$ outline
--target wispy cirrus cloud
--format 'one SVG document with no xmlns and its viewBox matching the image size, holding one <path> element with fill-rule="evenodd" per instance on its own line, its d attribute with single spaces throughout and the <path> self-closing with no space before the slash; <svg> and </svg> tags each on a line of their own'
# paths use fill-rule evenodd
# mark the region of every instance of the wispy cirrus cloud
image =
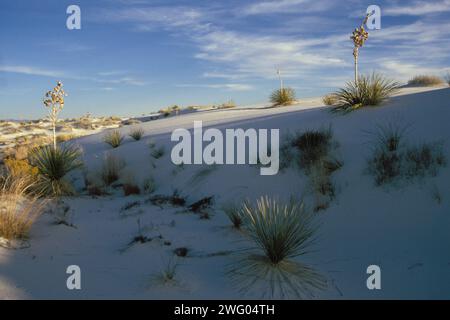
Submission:
<svg viewBox="0 0 450 320">
<path fill-rule="evenodd" d="M 223 89 L 229 91 L 249 91 L 254 89 L 254 87 L 250 85 L 246 84 L 236 83 L 223 83 L 221 84 L 180 84 L 176 85 L 176 87 L 183 88 L 202 88 L 219 89 Z"/>
<path fill-rule="evenodd" d="M 269 1 L 261 1 L 251 4 L 239 9 L 239 14 L 244 15 L 263 15 L 284 13 L 301 12 L 315 12 L 328 10 L 328 9 L 335 4 L 331 1 L 321 1 L 319 4 L 317 1 L 307 0 L 273 0 Z"/>
<path fill-rule="evenodd" d="M 20 74 L 25 75 L 29 75 L 45 77 L 57 78 L 61 80 L 64 79 L 68 79 L 84 81 L 88 81 L 105 84 L 115 84 L 119 85 L 121 84 L 137 86 L 143 86 L 147 84 L 146 82 L 137 78 L 130 76 L 124 76 L 116 78 L 108 77 L 117 74 L 103 74 L 103 76 L 81 76 L 70 72 L 66 72 L 55 70 L 47 69 L 39 67 L 22 65 L 0 65 L 0 72 Z"/>
<path fill-rule="evenodd" d="M 450 12 L 450 0 L 442 0 L 440 1 L 416 1 L 411 4 L 411 3 L 403 5 L 391 6 L 392 7 L 387 6 L 387 7 L 383 9 L 382 14 L 388 16 L 399 16 L 404 15 L 415 16 L 419 16 L 437 13 Z"/>
<path fill-rule="evenodd" d="M 64 73 L 60 71 L 53 70 L 35 67 L 22 65 L 0 65 L 0 72 L 14 73 L 18 74 L 31 75 L 37 76 L 52 77 L 63 77 Z"/>
</svg>

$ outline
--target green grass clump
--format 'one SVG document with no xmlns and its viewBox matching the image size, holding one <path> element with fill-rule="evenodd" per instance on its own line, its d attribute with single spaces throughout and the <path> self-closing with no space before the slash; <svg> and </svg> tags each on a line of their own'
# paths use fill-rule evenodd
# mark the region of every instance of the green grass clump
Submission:
<svg viewBox="0 0 450 320">
<path fill-rule="evenodd" d="M 143 136 L 145 132 L 144 131 L 142 128 L 135 128 L 131 130 L 129 134 L 134 140 L 139 141 Z"/>
<path fill-rule="evenodd" d="M 73 188 L 69 182 L 65 180 L 65 176 L 72 171 L 82 167 L 81 155 L 81 151 L 79 148 L 69 145 L 64 145 L 60 146 L 56 149 L 49 145 L 47 146 L 39 147 L 32 150 L 30 156 L 30 162 L 32 166 L 38 168 L 40 177 L 38 182 L 36 188 L 40 189 L 43 195 L 52 196 L 59 196 L 70 195 L 74 193 Z"/>
<path fill-rule="evenodd" d="M 110 145 L 110 146 L 114 148 L 118 148 L 122 143 L 124 139 L 119 130 L 113 130 L 105 135 L 104 138 L 104 142 Z"/>
<path fill-rule="evenodd" d="M 398 88 L 398 83 L 388 79 L 381 75 L 377 74 L 373 74 L 370 76 L 360 76 L 357 82 L 352 81 L 347 83 L 346 87 L 339 90 L 335 93 L 336 101 L 333 111 L 337 111 L 350 112 L 363 107 L 370 106 L 376 106 L 380 104 L 394 93 L 395 93 Z"/>
<path fill-rule="evenodd" d="M 282 88 L 284 89 L 279 89 L 274 91 L 271 96 L 270 99 L 274 106 L 282 106 L 289 105 L 295 102 L 296 98 L 295 91 L 291 88 Z"/>
<path fill-rule="evenodd" d="M 259 293 L 264 297 L 275 298 L 284 298 L 294 296 L 298 298 L 305 297 L 312 297 L 315 291 L 324 289 L 326 285 L 326 279 L 313 269 L 293 259 L 309 252 L 317 230 L 317 225 L 314 220 L 314 215 L 304 210 L 303 205 L 292 202 L 286 204 L 264 196 L 254 206 L 246 202 L 239 211 L 243 221 L 243 229 L 254 242 L 257 250 L 254 254 L 246 255 L 235 264 L 229 271 L 233 281 L 239 286 L 241 291 L 245 293 L 252 291 Z"/>
</svg>

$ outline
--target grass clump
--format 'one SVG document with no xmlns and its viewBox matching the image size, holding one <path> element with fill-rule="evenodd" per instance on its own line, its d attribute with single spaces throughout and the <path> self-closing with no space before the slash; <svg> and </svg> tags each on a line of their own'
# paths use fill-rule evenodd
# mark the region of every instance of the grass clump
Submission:
<svg viewBox="0 0 450 320">
<path fill-rule="evenodd" d="M 432 86 L 441 85 L 445 83 L 443 79 L 437 76 L 431 75 L 418 75 L 408 81 L 408 85 L 411 86 Z"/>
<path fill-rule="evenodd" d="M 353 81 L 347 83 L 346 87 L 339 90 L 335 93 L 336 101 L 333 111 L 339 111 L 350 112 L 363 107 L 370 106 L 376 106 L 380 104 L 394 93 L 395 93 L 398 88 L 398 83 L 375 73 L 369 76 L 360 76 L 357 82 Z"/>
<path fill-rule="evenodd" d="M 124 139 L 119 130 L 113 130 L 105 135 L 104 138 L 104 142 L 110 145 L 110 146 L 114 148 L 118 148 L 122 143 Z"/>
<path fill-rule="evenodd" d="M 300 151 L 300 155 L 299 159 L 301 167 L 309 171 L 311 167 L 316 164 L 322 159 L 326 157 L 329 152 L 332 142 L 333 134 L 331 128 L 326 129 L 308 130 L 296 136 L 292 141 L 292 146 L 296 148 Z"/>
<path fill-rule="evenodd" d="M 240 211 L 244 222 L 244 229 L 255 244 L 257 252 L 240 260 L 238 264 L 229 271 L 232 276 L 243 292 L 254 290 L 260 292 L 264 296 L 285 298 L 293 295 L 297 297 L 312 296 L 316 290 L 325 289 L 325 279 L 313 269 L 293 260 L 297 257 L 307 253 L 312 245 L 317 228 L 313 215 L 304 210 L 303 205 L 292 202 L 286 204 L 267 197 L 262 197 L 255 206 L 245 203 Z"/>
<path fill-rule="evenodd" d="M 140 141 L 143 136 L 145 132 L 144 131 L 142 128 L 135 128 L 131 130 L 129 134 L 135 141 Z"/>
<path fill-rule="evenodd" d="M 241 228 L 243 222 L 242 219 L 240 212 L 240 206 L 237 205 L 233 203 L 227 203 L 222 206 L 222 209 L 225 213 L 233 225 L 234 228 L 239 229 Z"/>
<path fill-rule="evenodd" d="M 106 186 L 110 186 L 113 183 L 119 180 L 121 171 L 125 166 L 125 162 L 121 159 L 113 155 L 108 153 L 105 157 L 102 164 L 100 171 L 100 175 L 102 180 Z"/>
<path fill-rule="evenodd" d="M 29 233 L 32 226 L 43 210 L 45 203 L 34 196 L 30 196 L 28 191 L 32 186 L 29 180 L 23 177 L 13 177 L 4 173 L 0 178 L 0 238 L 6 239 L 7 241 L 14 240 L 25 240 L 29 238 Z"/>
<path fill-rule="evenodd" d="M 327 94 L 329 95 L 325 95 L 322 99 L 322 102 L 327 106 L 331 106 L 336 104 L 338 100 L 335 94 Z"/>
<path fill-rule="evenodd" d="M 430 175 L 434 176 L 438 174 L 438 169 L 446 165 L 446 158 L 443 152 L 443 147 L 441 143 L 424 143 L 420 145 L 411 145 L 406 142 L 404 137 L 406 128 L 400 128 L 392 125 L 386 126 L 378 126 L 378 130 L 375 134 L 375 146 L 371 156 L 368 161 L 368 167 L 369 171 L 375 178 L 376 185 L 382 185 L 390 183 L 397 179 L 403 178 L 408 179 Z"/>
<path fill-rule="evenodd" d="M 164 146 L 162 146 L 158 148 L 155 147 L 151 149 L 151 156 L 155 159 L 159 159 L 164 156 L 165 152 L 165 150 Z"/>
<path fill-rule="evenodd" d="M 74 170 L 81 168 L 84 165 L 80 159 L 82 153 L 79 148 L 71 145 L 63 145 L 56 148 L 48 145 L 47 146 L 39 147 L 32 150 L 30 156 L 30 164 L 38 169 L 39 173 L 39 179 L 36 188 L 41 190 L 42 194 L 48 196 L 57 196 L 74 195 L 74 190 L 71 184 L 65 178 L 68 173 Z"/>
<path fill-rule="evenodd" d="M 289 105 L 295 102 L 296 98 L 295 91 L 291 88 L 284 88 L 276 90 L 271 94 L 270 100 L 274 106 L 282 106 Z"/>
</svg>

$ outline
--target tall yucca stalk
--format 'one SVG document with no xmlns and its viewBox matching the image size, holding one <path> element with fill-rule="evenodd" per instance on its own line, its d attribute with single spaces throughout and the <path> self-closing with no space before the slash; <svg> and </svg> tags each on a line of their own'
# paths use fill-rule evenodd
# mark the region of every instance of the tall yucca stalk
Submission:
<svg viewBox="0 0 450 320">
<path fill-rule="evenodd" d="M 59 81 L 58 81 L 56 86 L 51 90 L 46 93 L 43 102 L 45 107 L 49 109 L 49 120 L 51 121 L 53 132 L 53 147 L 56 151 L 57 146 L 56 131 L 56 127 L 58 120 L 58 114 L 62 111 L 64 107 L 65 99 L 66 94 L 63 88 L 63 84 Z"/>
<path fill-rule="evenodd" d="M 354 44 L 353 54 L 354 58 L 354 66 L 355 76 L 354 74 L 355 79 L 354 80 L 356 84 L 358 81 L 358 69 L 359 49 L 363 46 L 369 35 L 364 26 L 367 22 L 369 17 L 370 17 L 370 14 L 367 14 L 363 22 L 360 27 L 355 29 L 353 32 L 352 36 L 350 37 Z"/>
</svg>

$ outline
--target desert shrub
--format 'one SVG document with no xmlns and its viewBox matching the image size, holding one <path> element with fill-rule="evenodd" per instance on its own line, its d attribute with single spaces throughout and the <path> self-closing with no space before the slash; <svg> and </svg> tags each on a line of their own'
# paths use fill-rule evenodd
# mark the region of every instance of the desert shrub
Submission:
<svg viewBox="0 0 450 320">
<path fill-rule="evenodd" d="M 125 166 L 125 162 L 121 159 L 113 155 L 108 153 L 105 157 L 102 164 L 100 171 L 100 175 L 102 180 L 106 186 L 108 186 L 115 182 L 119 180 L 121 171 Z"/>
<path fill-rule="evenodd" d="M 24 178 L 8 176 L 2 176 L 0 179 L 0 238 L 3 238 L 7 240 L 13 240 L 18 239 L 22 240 L 28 238 L 30 229 L 35 221 L 42 212 L 44 207 L 44 203 L 36 197 L 27 195 L 28 191 L 31 187 L 29 180 Z"/>
<path fill-rule="evenodd" d="M 327 129 L 308 130 L 294 137 L 292 141 L 292 147 L 297 148 L 300 152 L 300 166 L 308 170 L 315 164 L 316 164 L 327 156 L 331 146 L 333 136 L 331 128 Z"/>
<path fill-rule="evenodd" d="M 428 175 L 437 175 L 438 168 L 446 165 L 446 158 L 442 149 L 442 144 L 438 143 L 424 143 L 420 146 L 410 145 L 405 141 L 404 136 L 406 128 L 399 128 L 393 125 L 389 125 L 384 127 L 379 126 L 372 154 L 368 161 L 368 168 L 370 173 L 375 176 L 375 184 L 380 185 L 389 183 L 398 178 L 404 178 L 409 179 L 417 177 Z"/>
<path fill-rule="evenodd" d="M 141 192 L 140 188 L 137 185 L 133 184 L 125 183 L 124 185 L 123 183 L 123 187 L 124 195 L 126 196 L 135 195 L 139 195 Z"/>
<path fill-rule="evenodd" d="M 271 263 L 277 264 L 286 259 L 292 258 L 306 253 L 310 245 L 317 228 L 313 223 L 313 216 L 304 209 L 303 205 L 294 203 L 284 204 L 268 197 L 263 197 L 253 206 L 247 202 L 243 206 L 240 212 L 245 222 L 245 229 L 256 244 L 263 252 Z"/>
<path fill-rule="evenodd" d="M 347 83 L 346 87 L 339 90 L 334 94 L 336 98 L 335 108 L 334 106 L 333 111 L 342 111 L 349 112 L 365 106 L 376 106 L 380 104 L 394 93 L 395 93 L 398 87 L 398 83 L 388 79 L 378 74 L 375 73 L 370 76 L 360 76 L 357 82 L 353 81 Z"/>
<path fill-rule="evenodd" d="M 222 206 L 222 209 L 225 213 L 233 225 L 236 229 L 240 229 L 242 224 L 242 218 L 240 212 L 240 206 L 237 205 L 233 203 L 227 203 Z"/>
<path fill-rule="evenodd" d="M 133 128 L 130 132 L 129 134 L 133 139 L 137 141 L 141 140 L 141 139 L 144 134 L 144 130 L 141 128 Z"/>
<path fill-rule="evenodd" d="M 315 290 L 325 289 L 325 279 L 314 270 L 292 259 L 307 253 L 312 245 L 317 228 L 313 214 L 305 211 L 303 205 L 292 202 L 286 204 L 264 196 L 253 206 L 245 202 L 240 212 L 244 221 L 244 229 L 256 245 L 258 253 L 252 254 L 239 261 L 229 272 L 242 291 L 254 290 L 272 298 L 277 296 L 286 297 L 292 295 L 299 297 L 312 296 Z M 264 286 L 268 285 L 268 288 L 262 287 L 256 287 L 261 281 Z"/>
<path fill-rule="evenodd" d="M 74 134 L 62 134 L 58 135 L 56 139 L 58 143 L 66 142 L 77 138 L 78 137 Z"/>
<path fill-rule="evenodd" d="M 82 167 L 82 163 L 80 159 L 81 155 L 81 150 L 75 146 L 67 145 L 62 145 L 55 149 L 53 146 L 46 146 L 33 149 L 30 156 L 30 164 L 33 166 L 38 168 L 40 177 L 37 187 L 41 189 L 44 195 L 53 196 L 57 196 L 70 195 L 74 193 L 73 188 L 69 182 L 65 180 L 65 176 L 72 171 Z"/>
<path fill-rule="evenodd" d="M 270 99 L 274 106 L 282 106 L 291 104 L 296 101 L 295 91 L 291 88 L 282 88 L 284 89 L 279 89 L 274 91 L 271 96 Z"/>
<path fill-rule="evenodd" d="M 437 169 L 446 165 L 446 158 L 443 152 L 442 148 L 442 144 L 438 143 L 425 143 L 419 146 L 411 146 L 407 148 L 405 152 L 406 170 L 405 175 L 408 177 L 424 176 L 428 174 L 434 176 L 437 174 Z"/>
<path fill-rule="evenodd" d="M 431 75 L 418 75 L 408 81 L 408 85 L 413 86 L 431 86 L 440 85 L 445 83 L 443 79 L 437 76 Z"/>
<path fill-rule="evenodd" d="M 4 160 L 6 168 L 11 176 L 14 178 L 23 177 L 21 178 L 26 178 L 30 180 L 30 182 L 37 181 L 39 172 L 39 168 L 31 166 L 27 160 L 20 160 L 9 158 L 8 158 Z"/>
<path fill-rule="evenodd" d="M 337 103 L 337 98 L 335 94 L 327 94 L 329 95 L 325 95 L 322 99 L 323 103 L 327 106 L 331 106 Z"/>
<path fill-rule="evenodd" d="M 122 143 L 124 139 L 119 130 L 115 130 L 111 131 L 104 136 L 104 141 L 112 147 L 115 148 L 119 147 Z"/>
</svg>

